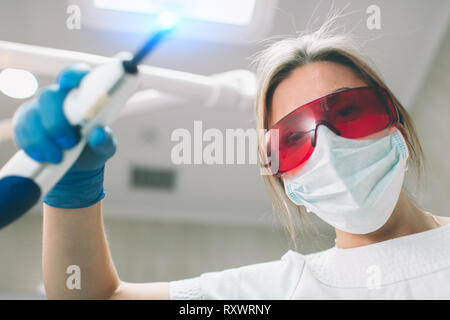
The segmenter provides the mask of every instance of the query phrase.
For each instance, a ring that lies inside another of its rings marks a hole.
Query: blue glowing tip
[[[164,12],[159,15],[156,22],[156,27],[157,29],[147,41],[139,50],[134,56],[131,60],[125,60],[123,63],[124,70],[128,73],[132,74],[137,73],[137,66],[155,47],[164,37],[175,29],[178,20],[176,16],[172,13],[168,12]]]
[[[163,12],[157,17],[156,22],[157,28],[161,30],[168,30],[173,29],[177,25],[178,19],[176,15],[174,13],[170,12]]]

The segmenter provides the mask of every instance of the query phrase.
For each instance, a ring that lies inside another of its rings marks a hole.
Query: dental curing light
[[[86,144],[90,133],[96,126],[105,126],[112,122],[128,99],[138,88],[138,65],[158,44],[169,33],[175,28],[175,19],[165,15],[165,24],[160,24],[159,28],[131,59],[118,59],[101,65],[90,72],[84,77],[79,86],[68,94],[63,105],[64,114],[71,125],[79,129],[80,138],[76,146],[63,152],[63,160],[58,164],[44,163],[37,162],[30,157],[22,150],[18,151],[4,166],[0,171],[0,229],[11,223],[24,214],[38,202],[40,198],[53,188],[56,183],[61,179],[79,157]]]

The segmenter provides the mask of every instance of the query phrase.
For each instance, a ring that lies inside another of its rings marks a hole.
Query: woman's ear
[[[400,131],[402,134],[404,138],[407,143],[408,151],[408,156],[407,161],[410,160],[411,154],[411,150],[409,140],[408,134],[406,129],[403,124],[399,122],[396,126]]]

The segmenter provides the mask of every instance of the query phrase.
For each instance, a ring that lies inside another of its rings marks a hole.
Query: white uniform
[[[280,260],[221,271],[205,273],[195,278],[170,282],[170,299],[177,299],[450,299],[450,223],[438,228],[361,247],[346,249],[333,248],[313,254],[304,255],[290,250]]]

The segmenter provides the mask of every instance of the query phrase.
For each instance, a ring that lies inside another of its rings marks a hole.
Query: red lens
[[[362,138],[378,132],[386,128],[391,124],[396,122],[396,113],[388,98],[380,89],[370,88],[365,87],[344,91],[330,96],[326,101],[328,108],[327,118],[326,122],[336,129],[338,134],[346,138]]]
[[[318,125],[324,124],[337,134],[347,138],[358,139],[376,133],[397,122],[397,113],[386,91],[382,88],[362,87],[333,93],[315,100],[294,110],[279,121],[269,130],[267,149],[272,174],[280,174],[299,167],[308,160],[314,149],[316,129]]]

